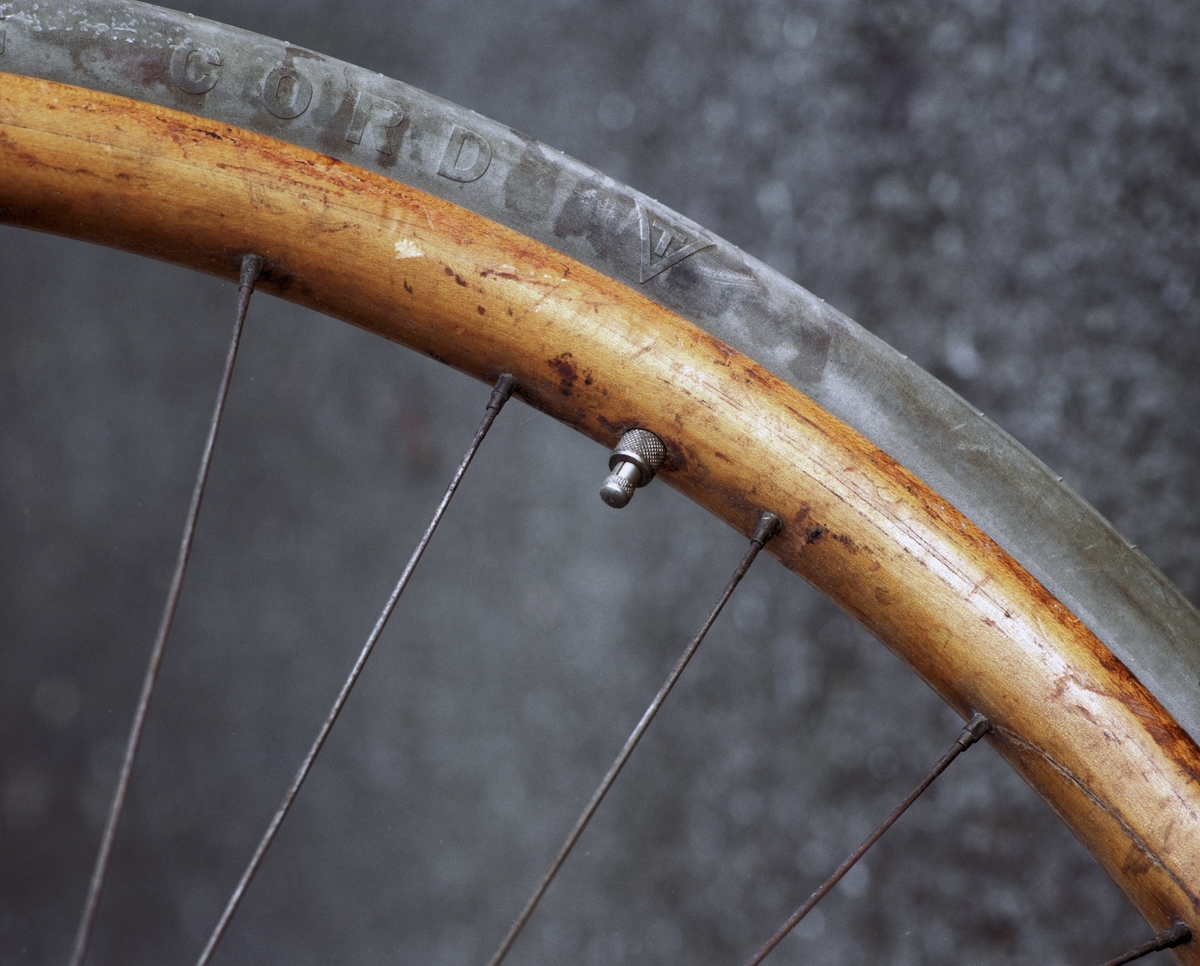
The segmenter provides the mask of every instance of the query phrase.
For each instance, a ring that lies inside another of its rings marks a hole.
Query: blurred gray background
[[[957,2],[518,0],[510,3],[203,0],[188,9],[374,68],[480,111],[630,182],[800,281],[950,383],[1066,477],[1196,601],[1200,596],[1197,268],[1200,20],[1189,2],[975,0]],[[744,542],[659,485],[616,514],[596,498],[606,453],[515,403],[502,414],[217,957],[220,963],[399,963],[464,966],[483,964],[741,552]],[[176,632],[170,644],[94,945],[92,963],[193,961],[475,426],[488,389],[404,351],[264,296],[254,303]],[[172,562],[231,319],[233,287],[91,248],[3,230],[0,350],[0,643],[0,962],[64,962]],[[921,682],[827,603],[764,556],[712,634],[509,960],[516,964],[737,963],[745,959],[946,748],[960,725]],[[1097,963],[1144,939],[1148,929],[1047,809],[983,746],[962,759],[773,957],[773,963]]]

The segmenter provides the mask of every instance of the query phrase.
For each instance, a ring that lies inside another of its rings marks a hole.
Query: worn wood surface
[[[876,447],[752,361],[627,288],[529,239],[439,200],[339,162],[230,127],[117,98],[22,78],[4,77],[0,87],[0,220],[112,245],[233,279],[243,253],[256,251],[268,260],[263,285],[276,294],[384,335],[487,381],[510,370],[525,401],[609,445],[628,427],[643,426],[662,436],[670,452],[661,477],[747,535],[765,508],[780,514],[785,528],[768,550],[869,627],[963,715],[979,710],[995,723],[989,740],[1067,822],[1157,929],[1179,918],[1200,929],[1200,752],[1155,700],[1083,625],[974,525]],[[1199,943],[1174,951],[1180,962],[1200,963]]]

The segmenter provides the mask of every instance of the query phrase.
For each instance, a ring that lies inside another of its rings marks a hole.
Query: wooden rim
[[[785,528],[769,550],[875,633],[962,715],[981,711],[993,721],[992,745],[1056,810],[1157,930],[1177,921],[1200,925],[1200,750],[1145,688],[1078,620],[976,526],[882,451],[761,366],[637,293],[550,248],[446,202],[327,157],[227,125],[121,98],[8,75],[0,91],[0,149],[7,175],[0,184],[0,220],[110,245],[233,279],[246,251],[268,259],[263,285],[276,294],[381,334],[486,381],[510,370],[524,400],[608,446],[635,425],[653,430],[667,443],[666,481],[747,535],[765,508],[780,514]],[[1180,962],[1200,963],[1195,943],[1175,950]]]

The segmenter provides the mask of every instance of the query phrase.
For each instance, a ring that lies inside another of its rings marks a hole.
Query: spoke
[[[757,966],[825,896],[951,763],[960,754],[980,739],[991,728],[988,718],[976,713],[966,725],[951,747],[936,764],[926,777],[887,817],[881,824],[829,877],[745,965]]]
[[[87,953],[114,843],[126,800],[129,783],[169,633],[176,611],[193,542],[197,519],[205,488],[217,436],[226,401],[249,302],[263,265],[262,257],[247,254],[242,261],[235,322],[210,426],[185,522],[175,569],[169,589],[158,632],[153,644],[117,782],[76,935],[69,966],[81,966]]]
[[[206,966],[256,873],[362,671],[472,460],[499,412],[514,390],[515,382],[511,375],[505,374],[500,376],[486,406],[485,414],[465,454],[431,520],[396,584],[344,684],[319,730],[315,739],[259,843],[197,962],[197,966]]]
[[[1154,952],[1171,948],[1185,943],[1191,940],[1192,933],[1189,927],[1183,923],[1176,923],[1146,943],[1128,951],[1122,955],[1107,962],[1102,966],[1121,966]]]
[[[595,791],[551,864],[487,965],[499,966],[525,926],[538,904],[640,740],[723,608],[761,549],[780,530],[779,516],[765,511],[752,537],[750,544],[725,589],[705,621],[688,645]]]

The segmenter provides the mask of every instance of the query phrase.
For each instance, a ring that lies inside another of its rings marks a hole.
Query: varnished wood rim
[[[1085,627],[979,529],[882,451],[751,360],[631,290],[539,243],[455,206],[358,168],[243,130],[117,97],[8,75],[0,88],[0,219],[134,251],[232,279],[243,254],[256,251],[269,261],[263,284],[276,294],[379,333],[487,381],[510,370],[524,400],[608,446],[634,425],[654,430],[669,446],[662,478],[747,535],[765,508],[780,514],[785,526],[769,551],[857,618],[909,664],[963,716],[979,710],[993,720],[992,744],[1058,812],[1157,930],[1179,920],[1200,925],[1200,751],[1157,701]],[[1200,963],[1194,942],[1174,951],[1180,962]]]

